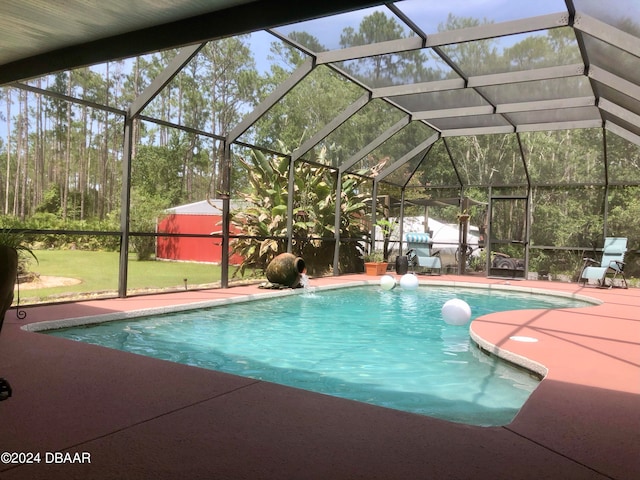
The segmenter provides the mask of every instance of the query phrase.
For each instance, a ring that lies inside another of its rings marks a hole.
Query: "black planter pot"
[[[1,331],[6,312],[13,302],[13,292],[17,278],[18,258],[17,252],[14,248],[5,246],[0,246],[0,329]],[[4,378],[0,378],[0,401],[4,401],[12,396],[12,392],[10,384]]]
[[[401,256],[396,256],[395,267],[396,273],[399,275],[403,275],[407,273],[408,271],[408,257],[405,255]]]
[[[15,284],[17,278],[18,258],[17,251],[13,248],[5,246],[0,246],[0,330],[1,330],[5,315],[13,301],[13,295]]]

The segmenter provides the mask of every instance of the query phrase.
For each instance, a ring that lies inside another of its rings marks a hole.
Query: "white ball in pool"
[[[447,301],[443,306],[441,311],[443,319],[447,324],[454,325],[465,325],[470,321],[471,315],[471,310],[469,305],[465,301],[455,298]]]
[[[396,285],[396,281],[394,277],[390,275],[383,275],[380,280],[380,285],[382,289],[387,290],[392,290]]]
[[[407,273],[402,276],[400,280],[400,286],[405,289],[410,290],[418,289],[419,283],[417,276],[411,273]]]

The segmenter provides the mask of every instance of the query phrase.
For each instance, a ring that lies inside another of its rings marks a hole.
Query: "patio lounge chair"
[[[414,271],[423,271],[427,269],[431,271],[437,270],[439,274],[441,271],[441,261],[437,253],[433,254],[431,253],[432,242],[428,233],[408,233],[406,236],[407,245],[408,249],[407,254],[408,262]]]
[[[596,280],[600,288],[610,288],[614,286],[614,282],[617,277],[621,276],[623,288],[629,288],[624,273],[624,258],[627,248],[627,238],[619,237],[606,237],[604,244],[602,258],[598,266],[598,261],[591,258],[584,258],[584,264],[580,276],[580,281],[585,285],[590,278]],[[608,275],[612,275],[607,286],[606,280]]]

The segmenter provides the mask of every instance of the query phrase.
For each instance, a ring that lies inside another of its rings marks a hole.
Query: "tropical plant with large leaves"
[[[264,269],[273,258],[287,249],[287,206],[289,193],[289,158],[282,156],[270,156],[253,149],[250,158],[238,160],[246,171],[250,189],[240,195],[244,202],[244,207],[232,213],[232,225],[243,235],[232,243],[233,251],[243,257],[244,261],[237,272],[242,275],[247,268]],[[294,192],[292,226],[294,253],[303,257],[310,274],[319,275],[327,272],[332,268],[335,245],[335,235],[336,176],[330,169],[299,161],[294,165]],[[364,194],[359,191],[363,178],[356,176],[344,176],[342,180],[340,238],[361,239],[366,233],[361,220],[365,211]],[[361,244],[353,241],[341,244],[339,262],[341,271],[356,271],[362,255]]]

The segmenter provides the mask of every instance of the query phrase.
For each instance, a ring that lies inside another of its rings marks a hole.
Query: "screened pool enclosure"
[[[382,250],[389,261],[406,252],[403,236],[410,232],[456,231],[440,242],[445,272],[491,276],[496,258],[513,258],[513,276],[576,281],[584,256],[599,256],[606,237],[628,237],[627,276],[632,285],[640,273],[637,257],[640,240],[640,4],[632,0],[585,0],[495,1],[438,2],[430,0],[406,0],[395,2],[323,2],[324,6],[266,14],[265,2],[220,2],[218,11],[179,0],[165,16],[151,4],[102,16],[98,5],[91,18],[104,38],[75,38],[66,46],[60,29],[55,51],[18,51],[25,39],[9,35],[0,62],[0,184],[1,226],[27,232],[42,262],[28,268],[63,277],[74,277],[73,270],[48,271],[48,265],[86,261],[101,268],[109,281],[84,281],[74,292],[108,291],[123,297],[137,290],[207,284],[223,287],[258,276],[274,255],[287,251],[303,256],[313,276],[363,271],[363,256]],[[155,258],[157,240],[162,238],[178,250],[181,238],[199,239],[198,249],[220,248],[221,262],[187,278],[178,269],[163,281],[145,273]],[[197,228],[175,222],[165,229],[157,226],[175,208],[206,201],[217,210]],[[114,29],[119,17],[146,18],[156,38]],[[87,12],[65,12],[70,30]],[[73,57],[72,42],[97,51]],[[1,12],[0,16],[10,23],[15,12]],[[47,291],[55,296],[69,289]]]

